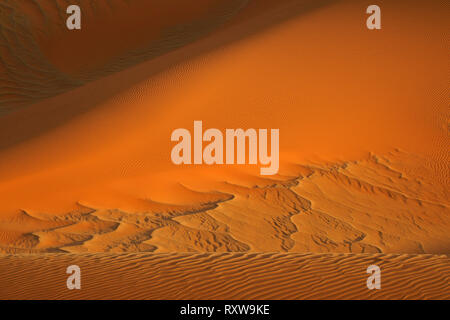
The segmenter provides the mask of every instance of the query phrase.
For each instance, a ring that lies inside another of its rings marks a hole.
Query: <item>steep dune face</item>
[[[79,5],[82,10],[82,29],[74,32],[66,29],[66,20],[69,16],[66,12],[67,2],[63,0],[5,0],[0,5],[0,25],[3,31],[0,35],[1,51],[0,67],[2,86],[0,93],[0,115],[8,113],[22,106],[26,106],[42,99],[56,95],[147,60],[155,58],[203,37],[219,29],[234,27],[239,34],[234,34],[229,40],[255,32],[255,28],[260,29],[281,21],[299,11],[309,11],[331,1],[292,0],[278,1],[271,0],[262,2],[243,0],[197,0],[194,6],[191,1],[181,0],[166,2],[154,0],[145,1],[137,0],[117,0],[93,2],[88,0],[75,0],[70,3]],[[216,45],[221,45],[225,39],[221,39]]]
[[[2,31],[0,36],[1,50],[1,79],[4,85],[0,94],[0,115],[9,112],[20,106],[27,105],[44,98],[53,96],[101,77],[158,56],[184,45],[210,32],[230,19],[246,4],[246,0],[219,1],[215,0],[199,0],[193,5],[191,1],[179,0],[167,2],[155,1],[131,1],[123,0],[101,1],[77,0],[69,3],[79,5],[82,10],[82,29],[74,32],[66,29],[66,20],[69,16],[66,12],[67,2],[62,0],[4,0],[0,5],[0,24]]]
[[[444,99],[449,77],[441,68],[448,60],[442,29],[449,23],[438,2],[409,6],[405,0],[385,5],[384,29],[377,33],[365,29],[365,2],[323,2],[314,6],[311,1],[200,1],[194,6],[180,0],[176,8],[159,1],[113,1],[107,6],[91,7],[91,1],[79,1],[85,12],[85,31],[73,33],[61,30],[61,1],[6,1],[2,6],[18,16],[6,24],[26,18],[34,33],[30,35],[23,28],[21,42],[34,41],[36,46],[11,45],[19,54],[1,54],[9,69],[1,75],[13,85],[5,88],[4,103],[9,109],[26,102],[38,101],[0,118],[0,251],[10,253],[71,252],[135,252],[139,251],[264,252],[448,253],[450,247],[449,226],[448,107]],[[277,176],[261,177],[255,166],[174,166],[170,159],[170,133],[177,128],[192,128],[193,120],[202,120],[207,128],[280,128],[280,170]],[[101,47],[96,44],[98,37],[104,37]],[[22,66],[32,64],[37,71]],[[123,35],[123,41],[117,41],[117,34]],[[22,96],[23,87],[31,92]]]
[[[246,4],[246,0],[219,1],[215,0],[201,0],[194,3],[184,0],[166,2],[153,0],[149,1],[129,1],[119,0],[95,2],[84,0],[79,0],[72,3],[80,6],[83,10],[83,24],[80,31],[72,32],[65,27],[65,20],[67,16],[65,12],[65,1],[35,1],[42,15],[30,18],[40,27],[45,26],[50,33],[39,36],[42,51],[57,68],[77,78],[85,79],[94,79],[106,73],[121,70],[145,60],[152,58],[184,45],[210,32],[223,24],[231,18]],[[25,3],[21,11],[30,5]]]
[[[55,94],[61,92],[79,84],[75,79],[71,79],[58,70],[45,56],[32,32],[32,26],[25,12],[19,10],[17,6],[19,2],[26,3],[23,1],[5,0],[0,3],[0,27],[1,29],[0,38],[0,116],[14,110],[18,107]],[[26,1],[30,6],[33,1]]]

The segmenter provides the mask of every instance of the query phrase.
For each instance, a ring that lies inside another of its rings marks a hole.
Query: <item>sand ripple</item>
[[[0,256],[0,276],[2,280],[0,291],[0,299],[218,299],[450,299],[450,259],[447,255],[321,254],[244,253],[200,254],[171,253],[167,254],[137,254],[61,254]],[[65,269],[73,263],[81,267],[82,287],[79,291],[66,289]],[[366,286],[366,268],[373,263],[381,267],[381,290],[368,290]]]

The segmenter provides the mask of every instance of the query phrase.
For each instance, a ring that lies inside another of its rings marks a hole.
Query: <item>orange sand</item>
[[[382,31],[368,31],[365,26],[365,1],[273,1],[215,0],[163,2],[115,0],[92,8],[87,0],[74,1],[84,8],[82,32],[65,31],[63,1],[4,0],[0,5],[0,23],[7,31],[0,39],[0,81],[8,85],[0,87],[0,252],[13,254],[61,252],[80,253],[127,252],[314,252],[440,254],[450,253],[449,170],[448,47],[444,31],[448,29],[450,12],[442,1],[395,1],[382,3]],[[192,130],[193,120],[202,120],[205,128],[280,128],[280,170],[277,176],[259,176],[259,166],[176,166],[170,161],[171,131],[181,127]],[[43,261],[39,256],[20,256],[17,261],[23,268],[32,260]],[[64,255],[44,256],[58,265]],[[8,255],[0,260],[3,265],[14,258]],[[412,297],[405,293],[385,297]],[[448,268],[448,258],[438,262]],[[92,259],[91,254],[78,259]]]
[[[139,253],[117,254],[98,253],[77,255],[67,254],[25,255],[0,257],[0,276],[4,279],[0,288],[0,299],[155,299],[225,299],[229,300],[282,299],[450,299],[448,284],[450,277],[450,262],[448,256],[419,255],[351,254],[322,254],[268,253],[262,254],[216,253],[196,254],[178,253],[156,254]],[[366,267],[374,263],[378,264],[382,271],[381,290],[368,290],[366,286]],[[81,290],[67,290],[65,269],[72,264],[78,264],[81,269]]]

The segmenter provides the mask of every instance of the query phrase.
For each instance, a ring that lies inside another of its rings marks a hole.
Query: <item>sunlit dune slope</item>
[[[194,41],[193,37],[180,35],[184,42],[157,44],[165,50],[150,51],[144,34],[117,42],[114,37],[90,57],[85,47],[93,48],[97,37],[106,28],[116,29],[109,18],[95,20],[86,13],[89,30],[69,37],[65,45],[41,44],[31,56],[34,60],[42,54],[54,69],[82,82],[82,86],[38,102],[0,117],[0,250],[5,253],[170,251],[246,251],[394,253],[448,253],[450,246],[448,139],[448,74],[442,67],[448,63],[448,51],[442,30],[448,25],[448,15],[440,2],[419,2],[412,7],[406,0],[383,4],[383,30],[371,32],[365,28],[365,1],[320,2],[319,6],[307,1],[281,1],[276,3],[206,1],[219,11],[217,15],[205,14],[205,4],[176,14],[165,8],[174,21],[198,21],[207,16],[208,25],[217,26]],[[259,166],[174,166],[170,159],[170,133],[178,127],[192,129],[193,120],[202,120],[206,128],[280,128],[280,170],[278,176],[259,176]],[[155,2],[137,2],[128,10],[97,8],[99,17],[118,14],[117,19],[160,31],[172,22],[163,18],[147,21],[145,6],[155,9]],[[36,12],[33,22],[45,26]],[[77,52],[75,61],[65,50]],[[156,38],[159,32],[145,34]]]
[[[99,253],[78,255],[62,254],[0,256],[0,276],[3,280],[0,289],[0,299],[200,299],[396,299],[449,299],[450,261],[447,255],[439,255],[331,254],[294,254],[272,253],[261,254],[233,253],[191,254],[176,253],[164,254],[123,254],[115,255]],[[367,275],[366,270],[370,264],[377,264],[382,270],[381,290],[368,290],[366,286]],[[73,263],[81,267],[81,290],[67,290],[66,285],[67,276],[65,272],[67,267]]]

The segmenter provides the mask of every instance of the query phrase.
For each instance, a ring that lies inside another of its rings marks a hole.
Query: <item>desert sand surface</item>
[[[8,275],[0,287],[0,299],[122,299],[185,300],[224,299],[228,300],[293,299],[449,299],[450,262],[448,255],[368,254],[319,254],[253,253],[178,253],[156,254],[141,253],[113,254],[103,253],[99,254],[57,254],[6,256],[0,257],[0,276]],[[64,290],[66,278],[65,269],[73,263],[81,267],[82,290]],[[375,263],[383,270],[381,290],[367,290],[365,268]]]
[[[365,1],[314,1],[310,0],[256,1],[234,0],[171,1],[116,0],[110,1],[73,0],[83,8],[83,30],[70,32],[64,26],[66,0],[5,0],[0,3],[0,250],[1,298],[263,298],[284,299],[319,298],[427,298],[448,299],[450,238],[449,167],[448,49],[449,5],[442,1],[405,1],[383,2],[383,29],[373,32],[366,29]],[[249,165],[175,166],[170,159],[172,130],[179,128],[192,129],[194,120],[202,120],[206,128],[280,128],[280,170],[276,176],[260,176],[258,167]],[[86,267],[82,274],[98,283],[98,291],[90,280],[79,294],[58,289],[66,273],[52,273],[75,261]],[[365,287],[365,267],[377,260],[387,272],[382,292],[372,292]],[[167,271],[154,287],[147,285],[159,267]],[[135,274],[121,278],[118,270],[136,270]],[[136,290],[120,291],[128,282],[136,284]],[[210,279],[205,270],[217,270],[217,279]],[[189,290],[180,291],[187,280]],[[114,277],[121,280],[107,287]]]

